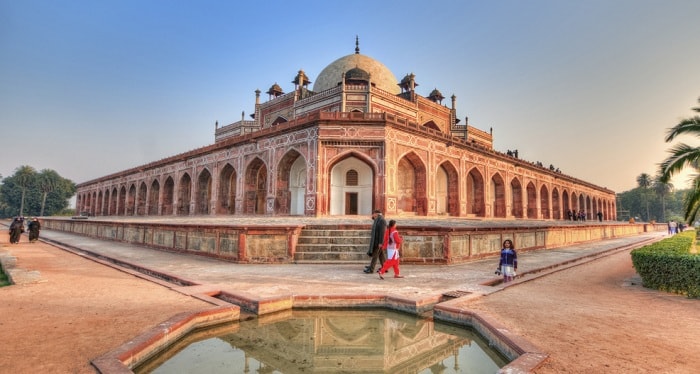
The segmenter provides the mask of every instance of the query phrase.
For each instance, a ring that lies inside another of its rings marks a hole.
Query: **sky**
[[[0,152],[0,175],[7,178],[21,165],[57,171],[61,176],[80,183],[214,143],[215,122],[225,126],[253,112],[256,88],[265,93],[274,82],[290,93],[297,70],[303,69],[313,82],[322,69],[339,57],[354,53],[355,37],[359,36],[361,53],[381,61],[399,80],[408,73],[416,74],[417,92],[425,97],[436,87],[445,97],[457,96],[457,117],[480,129],[493,132],[496,151],[518,150],[520,159],[556,166],[564,173],[620,193],[637,186],[636,178],[643,172],[654,176],[673,144],[664,141],[667,130],[684,118],[692,117],[700,95],[700,0],[580,0],[426,1],[404,0],[309,1],[115,0],[0,0]],[[677,188],[686,188],[686,172],[672,181]],[[695,145],[696,138],[678,140]]]

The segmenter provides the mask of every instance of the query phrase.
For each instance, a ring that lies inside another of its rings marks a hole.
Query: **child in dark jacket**
[[[516,275],[517,265],[517,254],[515,250],[512,242],[510,239],[506,239],[503,243],[503,247],[500,254],[500,258],[499,265],[497,269],[497,273],[501,273],[504,277],[503,282],[509,282],[513,280]]]

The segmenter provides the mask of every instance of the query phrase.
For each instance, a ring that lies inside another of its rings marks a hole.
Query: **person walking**
[[[503,247],[500,254],[500,259],[498,267],[496,271],[497,274],[502,274],[504,279],[503,278],[503,282],[506,283],[512,281],[516,275],[517,265],[517,254],[514,247],[513,243],[510,239],[506,239],[503,243]]]
[[[15,244],[19,243],[21,235],[24,230],[24,226],[23,223],[19,217],[16,217],[11,224],[9,228],[10,242],[11,244]]]
[[[41,227],[40,223],[38,219],[39,218],[34,217],[28,224],[29,238],[30,244],[31,242],[35,242],[38,240]]]
[[[399,262],[400,255],[399,252],[402,241],[402,239],[396,228],[396,220],[390,220],[385,235],[382,246],[386,253],[387,258],[378,273],[380,279],[384,280],[383,274],[387,271],[389,267],[393,267],[394,274],[394,278],[404,278],[400,275]]]
[[[386,253],[381,249],[386,229],[386,222],[380,210],[374,210],[372,214],[373,223],[371,229],[369,246],[367,255],[372,257],[370,264],[365,267],[364,272],[369,274],[373,273],[378,259],[380,263],[380,267],[383,266],[386,259]]]

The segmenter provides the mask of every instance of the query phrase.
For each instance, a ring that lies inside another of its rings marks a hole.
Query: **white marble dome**
[[[342,81],[342,73],[357,67],[369,73],[371,78],[371,82],[379,88],[394,94],[399,94],[400,90],[397,79],[389,69],[382,63],[370,57],[357,53],[342,57],[336,60],[323,69],[314,82],[313,89],[314,92],[320,92],[337,86]]]

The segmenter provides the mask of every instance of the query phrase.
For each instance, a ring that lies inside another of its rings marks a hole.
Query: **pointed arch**
[[[278,116],[271,124],[270,126],[276,126],[282,123],[288,122],[288,120],[282,116]]]
[[[136,209],[136,215],[142,216],[146,214],[147,187],[146,183],[142,181],[139,187],[137,198]]]
[[[199,214],[206,215],[210,214],[211,210],[212,182],[212,178],[211,174],[207,168],[204,168],[200,173],[198,179],[196,187],[195,208],[195,214]]]
[[[511,197],[512,201],[511,210],[511,215],[516,218],[524,218],[523,199],[523,189],[519,179],[515,177],[511,180],[510,186],[511,188]]]
[[[479,217],[485,217],[485,212],[484,179],[482,175],[476,167],[473,167],[467,175],[467,184],[466,188],[467,196],[467,213]]]
[[[505,183],[503,179],[499,173],[495,173],[491,179],[490,185],[491,203],[492,213],[493,217],[504,218],[506,217],[506,200]]]
[[[126,214],[127,216],[131,216],[135,215],[136,211],[136,201],[137,189],[135,184],[132,184],[129,188],[127,199]]]
[[[127,213],[126,203],[127,199],[127,191],[125,186],[122,186],[119,193],[118,216],[119,215],[126,215]]]
[[[591,197],[587,195],[585,198],[585,219],[588,220],[592,220],[593,218],[593,211],[592,206]]]
[[[560,200],[559,191],[557,187],[554,187],[552,193],[552,211],[553,215],[552,217],[553,219],[558,220],[562,219],[562,215],[561,204]]]
[[[95,214],[96,216],[100,216],[102,215],[103,197],[103,193],[101,190],[98,192],[96,204],[96,210]]]
[[[118,197],[118,191],[116,187],[113,187],[112,192],[110,197],[110,201],[108,215],[117,215]]]
[[[429,121],[423,124],[423,126],[437,131],[441,131],[440,127],[432,120],[429,120]]]
[[[370,214],[374,206],[375,171],[372,164],[354,152],[349,152],[334,161],[329,167],[329,191],[330,195],[329,204],[329,209],[330,215],[366,215]],[[347,175],[353,172],[357,173],[357,179],[352,183],[348,183]]]
[[[453,216],[459,216],[459,186],[458,179],[459,179],[457,170],[451,162],[446,161],[438,166],[436,179],[436,214],[445,214]]]
[[[95,207],[97,198],[97,194],[93,191],[90,195],[90,215],[95,215]]]
[[[164,182],[162,202],[161,215],[172,215],[174,212],[174,194],[175,186],[173,178],[169,175]]]
[[[277,212],[283,214],[300,215],[304,215],[304,198],[306,190],[306,159],[296,150],[291,148],[282,158],[277,166],[278,174],[276,183],[277,185],[277,194],[275,204],[275,208]]]
[[[546,185],[543,184],[540,188],[540,207],[541,217],[544,219],[551,219],[551,211],[550,206],[549,191]]]
[[[572,218],[570,215],[572,212],[570,201],[569,193],[565,188],[562,193],[562,211],[564,215],[563,218],[567,220],[571,220]]]
[[[180,179],[178,186],[177,211],[177,215],[190,215],[190,204],[192,193],[192,179],[188,173],[184,173]]]
[[[218,204],[217,212],[223,214],[235,214],[236,208],[237,177],[237,173],[235,169],[231,164],[227,163],[222,169],[219,179]]]
[[[538,213],[537,204],[537,192],[534,183],[530,182],[526,186],[527,202],[527,218],[534,219],[538,218],[537,213]]]
[[[420,215],[427,215],[426,186],[426,169],[425,165],[418,155],[414,152],[409,152],[399,159],[397,174],[397,207],[399,212],[411,212]]]
[[[266,214],[266,201],[268,190],[268,168],[264,161],[258,157],[255,157],[248,165],[245,172],[244,189],[245,202],[246,206],[244,208],[247,214]]]
[[[156,178],[151,184],[149,191],[149,195],[147,204],[148,210],[148,215],[158,215],[158,208],[160,196],[160,184]]]

